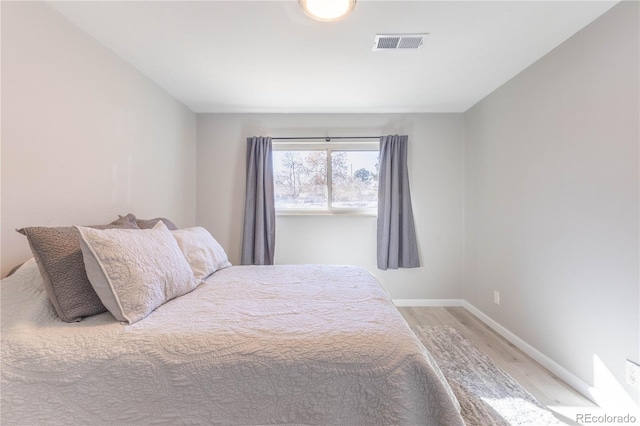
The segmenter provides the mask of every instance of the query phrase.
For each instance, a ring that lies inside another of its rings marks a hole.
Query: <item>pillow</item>
[[[44,288],[59,317],[66,322],[72,322],[79,321],[82,317],[97,314],[107,310],[93,289],[87,277],[80,246],[78,229],[71,227],[28,227],[16,230],[27,237],[30,247],[42,276]],[[98,225],[91,228],[105,229],[119,227],[112,225]],[[128,227],[132,228],[138,226],[129,224]]]
[[[164,223],[169,230],[178,230],[177,226],[171,221],[165,218],[156,218],[147,220],[141,219],[136,219],[137,226],[141,229],[151,229],[159,222]]]
[[[136,216],[130,213],[125,216],[118,215],[119,219],[111,223],[114,224],[118,224],[125,223],[134,222],[138,228],[143,229],[152,229],[160,220],[166,225],[169,230],[178,230],[177,226],[170,220],[165,218],[157,218],[145,220],[136,218]]]
[[[23,263],[21,263],[12,268],[9,272],[5,277],[6,278],[12,275],[24,265],[24,261]]]
[[[118,219],[113,222],[111,222],[111,225],[119,226],[120,227],[130,229],[134,229],[139,228],[139,227],[136,222],[136,217],[132,214],[127,214],[126,216],[122,216],[118,215],[119,219]]]
[[[119,229],[99,230],[83,227],[77,227],[81,235],[80,243],[89,281],[102,302],[117,320],[132,324],[144,318],[162,304],[174,298],[190,292],[200,283],[194,276],[175,239],[161,220],[152,230],[133,230]]]
[[[216,271],[230,266],[227,255],[221,246],[207,230],[201,227],[195,227],[184,229],[171,231],[194,274],[197,279],[205,279]]]

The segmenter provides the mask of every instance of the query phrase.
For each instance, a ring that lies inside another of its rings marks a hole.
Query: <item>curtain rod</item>
[[[380,139],[380,136],[321,136],[323,137],[317,136],[319,137],[272,137],[271,140],[323,140],[329,143],[333,139]]]

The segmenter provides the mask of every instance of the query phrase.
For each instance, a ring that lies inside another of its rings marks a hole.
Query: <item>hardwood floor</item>
[[[566,424],[577,425],[575,420],[578,413],[596,413],[600,411],[598,407],[519,349],[498,334],[471,313],[462,307],[399,307],[398,309],[410,326],[435,326],[439,325],[454,327],[469,339],[482,351],[486,354],[501,368],[510,375],[540,402],[548,407],[560,421]]]

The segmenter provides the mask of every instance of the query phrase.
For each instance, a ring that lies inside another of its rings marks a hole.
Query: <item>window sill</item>
[[[377,211],[373,210],[358,210],[356,209],[348,210],[343,210],[276,210],[276,216],[352,216],[373,217],[377,217]]]

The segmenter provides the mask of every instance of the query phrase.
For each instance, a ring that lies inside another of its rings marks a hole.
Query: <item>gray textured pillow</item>
[[[166,225],[169,230],[178,230],[177,226],[170,220],[166,218],[157,218],[145,220],[146,219],[139,219],[133,214],[130,213],[125,216],[118,215],[119,219],[111,223],[116,224],[135,223],[138,228],[143,229],[152,229],[160,220]]]
[[[131,214],[127,214],[126,216],[122,216],[118,215],[119,219],[118,219],[113,222],[111,222],[111,226],[112,225],[127,229],[135,229],[140,227],[136,224],[136,219],[135,215]]]
[[[42,277],[45,290],[58,315],[63,321],[70,322],[79,321],[82,317],[92,315],[106,311],[106,309],[93,289],[87,277],[80,245],[80,236],[78,230],[73,227],[27,227],[17,231],[26,236]],[[98,229],[121,228],[121,226],[107,225],[91,226]],[[129,224],[129,229],[136,225]]]
[[[169,230],[178,230],[177,226],[171,221],[165,218],[156,218],[147,220],[141,219],[136,219],[137,226],[141,229],[151,229],[160,221],[164,223]]]
[[[88,276],[92,286],[104,304],[117,320],[132,324],[144,318],[159,306],[168,301],[191,291],[199,284],[190,268],[175,239],[164,223],[160,222],[151,230],[131,230],[119,229],[99,230],[83,227],[78,227],[81,237],[80,242]]]

